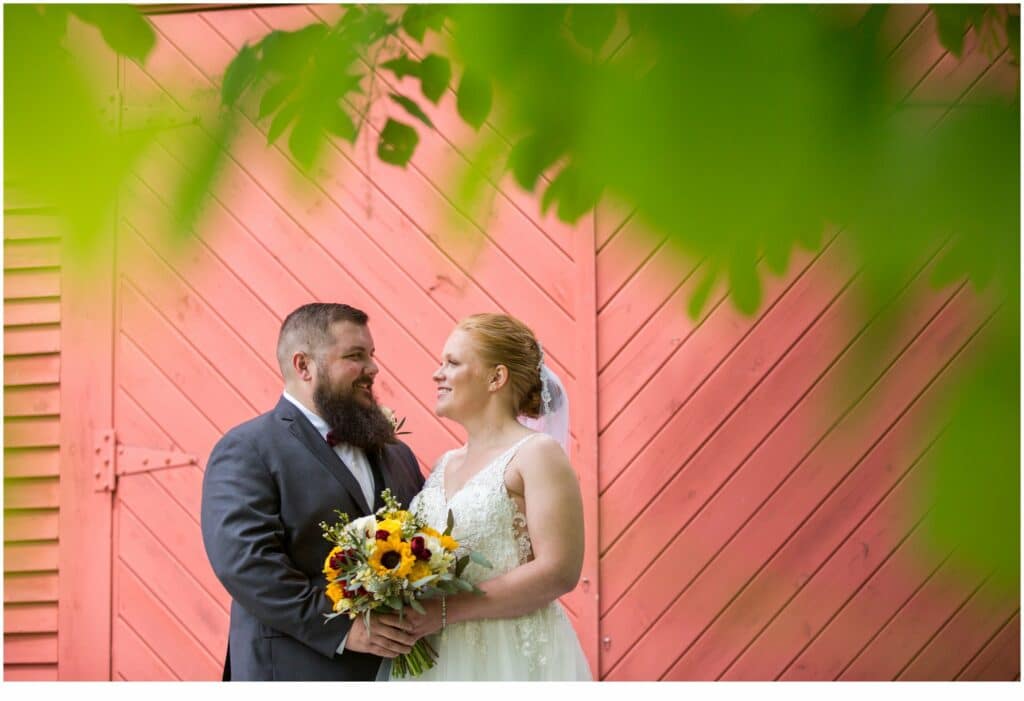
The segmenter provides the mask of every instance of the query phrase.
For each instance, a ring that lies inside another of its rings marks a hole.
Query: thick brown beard
[[[336,438],[341,441],[365,450],[380,449],[393,437],[393,429],[391,423],[380,410],[371,394],[371,405],[367,406],[356,397],[353,390],[332,393],[328,379],[322,371],[318,376],[318,385],[312,398],[318,413],[326,422]]]

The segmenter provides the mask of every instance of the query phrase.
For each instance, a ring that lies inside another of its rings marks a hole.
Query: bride
[[[584,547],[582,507],[578,482],[563,448],[556,439],[525,427],[516,417],[531,417],[545,423],[565,442],[568,436],[567,397],[556,376],[543,365],[543,350],[531,331],[521,322],[507,315],[479,314],[461,320],[446,342],[441,365],[432,378],[437,386],[436,414],[461,424],[469,434],[465,445],[443,455],[412,504],[437,530],[445,529],[449,508],[456,522],[452,535],[461,545],[483,554],[494,567],[489,569],[470,562],[462,576],[477,585],[485,595],[467,593],[425,603],[426,614],[409,613],[415,637],[429,636],[438,655],[437,666],[410,680],[548,680],[591,680],[589,667],[575,633],[557,598],[574,588],[581,572]]]

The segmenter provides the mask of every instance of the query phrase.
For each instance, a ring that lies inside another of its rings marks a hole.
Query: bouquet
[[[440,533],[427,525],[421,516],[402,509],[388,489],[381,494],[385,505],[374,514],[351,521],[347,514],[337,511],[340,520],[333,525],[320,523],[325,538],[334,545],[326,557],[323,570],[327,580],[326,596],[331,600],[333,613],[326,615],[327,620],[346,613],[351,620],[361,615],[369,631],[371,612],[393,613],[401,617],[407,605],[419,613],[426,613],[419,601],[462,591],[483,592],[460,576],[470,560],[484,567],[492,566],[481,555],[471,552],[457,558],[455,552],[460,544],[451,537],[455,519],[449,510],[445,533]],[[398,677],[416,676],[436,665],[437,653],[426,639],[421,638],[409,653],[395,658],[393,670]]]

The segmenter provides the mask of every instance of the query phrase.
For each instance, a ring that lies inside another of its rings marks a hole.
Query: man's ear
[[[313,374],[313,362],[311,357],[302,351],[296,351],[292,356],[292,367],[296,375],[300,380],[308,382],[312,380]]]

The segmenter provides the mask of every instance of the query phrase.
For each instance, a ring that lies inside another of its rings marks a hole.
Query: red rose
[[[382,529],[376,531],[375,536],[376,540],[387,540],[391,535],[389,531]]]
[[[339,570],[356,561],[356,555],[355,550],[351,549],[344,551],[340,551],[332,556],[330,560],[329,565],[332,569]]]
[[[431,557],[431,551],[425,547],[425,539],[419,535],[411,539],[410,543],[411,551],[417,560],[428,561]]]

